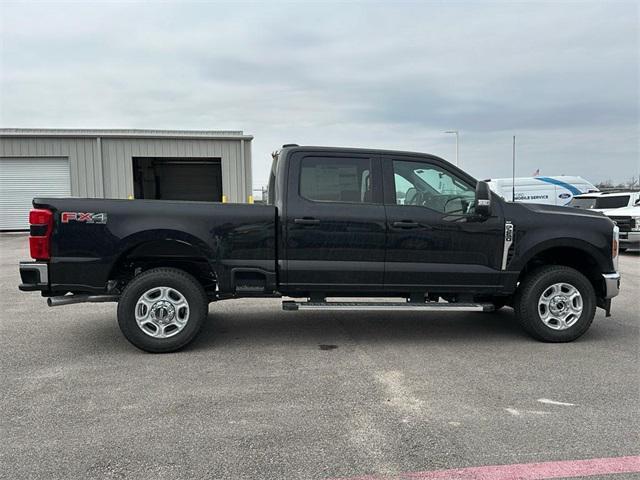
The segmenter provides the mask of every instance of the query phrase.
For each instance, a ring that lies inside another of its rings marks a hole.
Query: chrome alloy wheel
[[[181,331],[187,324],[189,317],[189,305],[185,297],[177,290],[170,287],[160,286],[148,290],[138,299],[135,309],[135,318],[138,326],[144,333],[152,337],[161,339],[172,337]]]
[[[573,285],[566,283],[555,283],[544,290],[539,299],[538,304],[538,313],[540,318],[545,325],[555,330],[564,330],[569,328],[575,324],[579,319],[583,310],[583,300],[581,294]]]

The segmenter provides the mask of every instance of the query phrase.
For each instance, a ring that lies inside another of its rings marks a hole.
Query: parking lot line
[[[421,472],[406,472],[392,477],[371,475],[344,478],[340,480],[540,480],[558,478],[583,477],[627,473],[640,473],[640,456],[626,456],[624,457],[601,458],[591,459],[505,465],[484,466]]]
[[[564,406],[575,406],[575,404],[566,402],[557,401],[549,399],[544,398],[540,398],[539,400],[538,398],[538,402],[551,405]]]

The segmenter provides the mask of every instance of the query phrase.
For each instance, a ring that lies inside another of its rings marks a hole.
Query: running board
[[[463,311],[467,312],[474,311],[492,311],[495,309],[493,304],[487,303],[460,303],[430,302],[424,303],[402,302],[307,302],[283,301],[282,306],[283,310],[291,311],[302,310],[354,310],[365,311],[363,310],[375,311],[379,310],[388,311],[418,310],[423,311]]]

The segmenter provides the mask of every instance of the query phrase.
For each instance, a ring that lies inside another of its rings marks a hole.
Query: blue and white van
[[[519,177],[515,178],[515,201],[526,203],[534,203],[564,206],[569,204],[575,195],[586,193],[599,191],[594,185],[581,177],[575,176],[555,176],[551,177],[543,176],[536,176],[534,177]],[[514,183],[512,178],[486,179],[492,190],[508,201],[513,201],[513,197],[512,192]]]

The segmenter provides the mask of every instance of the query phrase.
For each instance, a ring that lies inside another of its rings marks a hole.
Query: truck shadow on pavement
[[[203,328],[198,338],[184,350],[196,350],[214,348],[234,348],[239,345],[247,344],[265,347],[272,345],[286,345],[296,347],[308,346],[317,349],[322,345],[333,345],[358,344],[362,346],[386,344],[390,346],[443,344],[447,343],[497,345],[508,343],[540,344],[521,329],[514,316],[513,310],[508,309],[490,314],[478,313],[417,314],[408,312],[399,312],[392,314],[380,312],[354,312],[335,314],[320,312],[306,312],[302,314],[275,312],[216,313],[214,305],[209,314],[209,321]],[[599,329],[595,323],[591,330],[575,342],[601,340],[611,336],[603,329]]]
[[[442,345],[447,344],[465,346],[481,345],[488,347],[509,344],[540,344],[525,333],[517,323],[511,309],[493,313],[429,313],[395,312],[391,315],[383,312],[352,312],[340,314],[321,312],[290,313],[272,309],[264,309],[260,311],[216,312],[215,304],[210,307],[208,320],[193,343],[184,348],[181,352],[212,350],[230,350],[250,347],[264,349],[286,346],[296,348],[322,349],[331,352],[334,348],[320,348],[327,345],[341,347],[357,345],[361,347],[385,345],[390,347]],[[88,350],[94,352],[139,351],[122,336],[115,319],[104,318],[104,321],[75,323],[67,326],[68,334],[63,337],[76,350]],[[611,342],[616,333],[606,328],[605,321],[598,314],[590,331],[573,343],[601,341]]]

